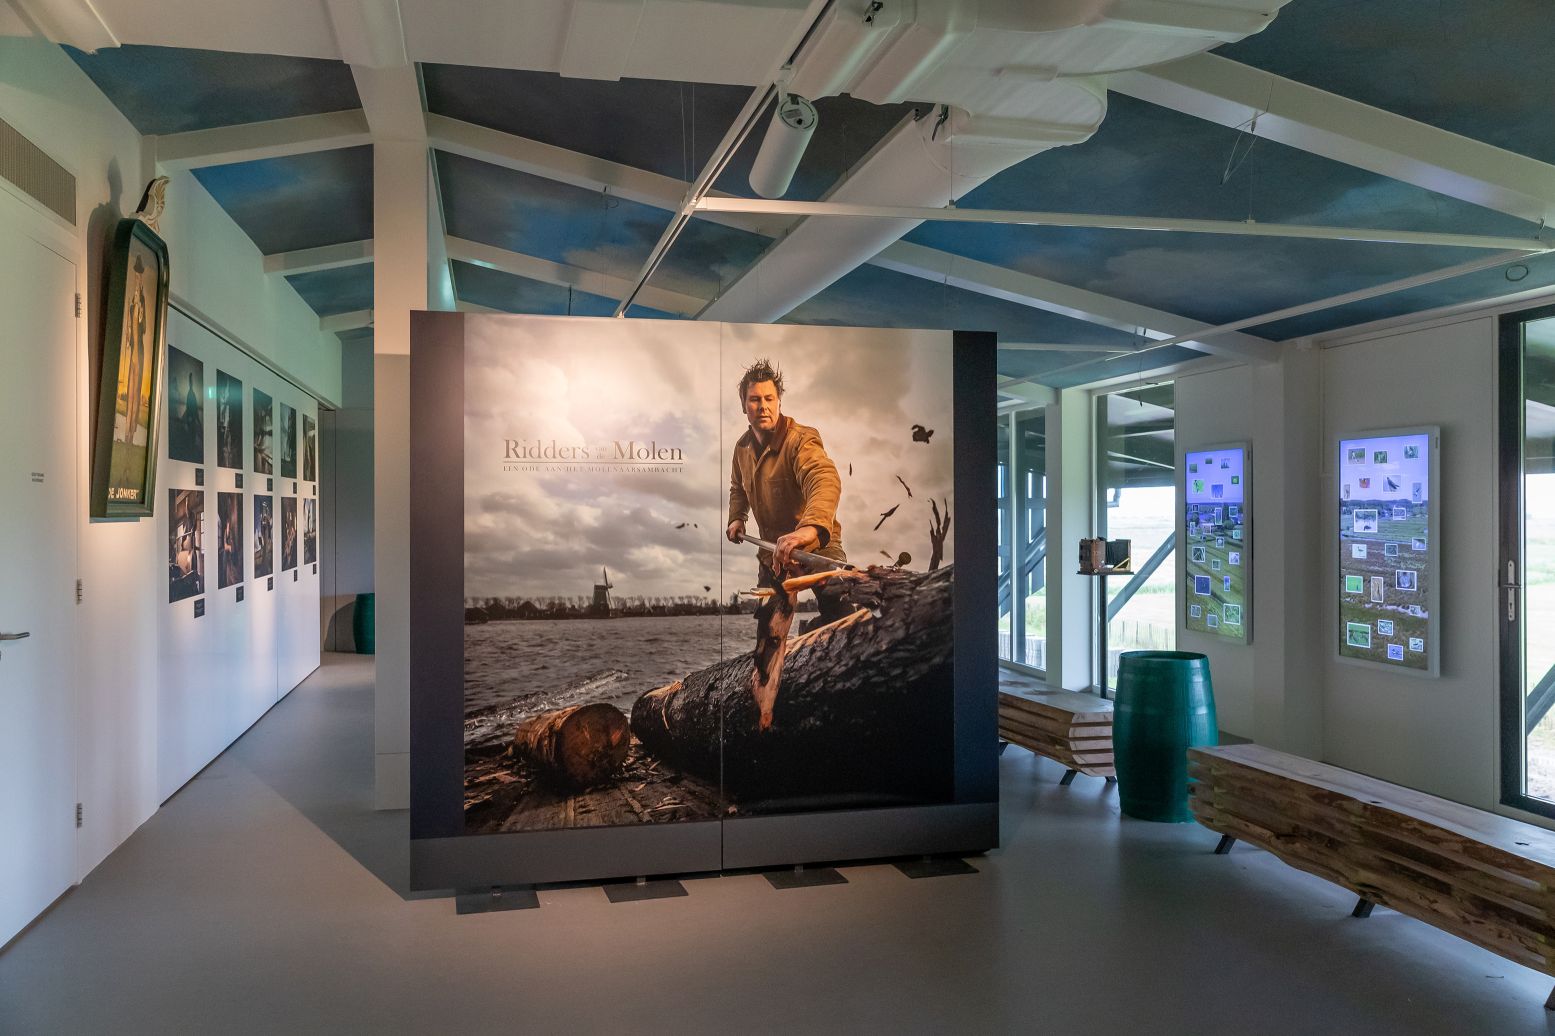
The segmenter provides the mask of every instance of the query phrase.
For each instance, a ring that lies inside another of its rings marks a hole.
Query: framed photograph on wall
[[[1335,647],[1341,661],[1432,676],[1439,675],[1440,590],[1438,485],[1440,429],[1433,426],[1369,432],[1341,438],[1336,446],[1337,580]]]
[[[115,231],[108,261],[108,278],[95,427],[90,512],[95,518],[136,518],[153,515],[156,465],[160,366],[165,337],[169,286],[168,248],[160,237],[143,219],[121,219]]]
[[[1185,630],[1245,644],[1251,641],[1252,599],[1251,447],[1245,441],[1186,451],[1182,464],[1183,542],[1186,549],[1179,551],[1186,592],[1182,596]]]

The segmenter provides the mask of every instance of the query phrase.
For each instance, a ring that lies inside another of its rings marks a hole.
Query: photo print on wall
[[[219,468],[243,469],[243,389],[242,382],[218,369],[217,376],[217,452]]]
[[[170,345],[167,349],[167,399],[168,457],[172,460],[201,464],[205,462],[204,417],[205,388],[202,362]]]
[[[302,418],[303,435],[302,440],[303,462],[302,481],[317,482],[317,433],[316,424],[313,418],[305,414]]]
[[[642,824],[947,801],[953,784],[953,557],[954,450],[952,338],[948,333],[788,327],[466,317],[464,328],[464,826],[472,834]],[[780,562],[745,536],[802,547],[822,559]],[[585,758],[564,757],[555,748],[574,727],[599,749]],[[861,570],[826,576],[845,560]]]
[[[1340,658],[1435,674],[1437,653],[1434,606],[1435,559],[1425,547],[1430,541],[1435,433],[1434,428],[1350,438],[1340,442],[1338,483],[1351,482],[1363,488],[1339,500],[1339,558],[1341,592],[1338,612],[1337,647]],[[1371,473],[1364,479],[1357,474],[1361,469]]]
[[[297,498],[283,495],[280,502],[281,522],[281,562],[283,570],[295,569],[298,564],[298,543]]]
[[[303,499],[304,516],[303,559],[303,564],[314,564],[317,560],[318,529],[317,524],[317,501],[311,498]]]
[[[205,593],[205,578],[203,544],[204,493],[199,490],[169,489],[168,549],[169,579],[169,603],[176,602]]]
[[[283,402],[280,406],[280,475],[284,478],[297,478],[297,453],[296,449],[297,429],[297,411]]]
[[[253,469],[256,473],[269,475],[273,473],[273,406],[271,397],[256,387],[253,391]]]
[[[273,574],[274,557],[273,550],[273,497],[269,495],[255,495],[254,500],[254,573],[255,579]]]
[[[245,550],[243,504],[243,493],[218,492],[218,588],[223,588],[244,582]]]

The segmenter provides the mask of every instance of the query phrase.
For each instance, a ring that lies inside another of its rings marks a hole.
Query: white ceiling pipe
[[[802,96],[780,91],[768,128],[752,164],[748,179],[752,189],[764,198],[777,199],[786,194],[801,160],[818,124],[818,114],[813,104]]]
[[[938,208],[847,203],[831,201],[813,202],[714,197],[706,197],[697,203],[697,211],[811,217],[815,216],[995,224],[1010,225],[1312,239],[1486,249],[1493,250],[1544,248],[1544,242],[1537,238],[1268,223],[1252,222],[1011,210]]]

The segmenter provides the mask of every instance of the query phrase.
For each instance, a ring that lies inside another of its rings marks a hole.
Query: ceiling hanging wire
[[[790,64],[804,49],[836,0],[811,0],[806,26],[796,45],[773,70],[774,74],[764,85],[754,90],[717,146],[646,259],[625,296],[620,301],[613,315],[622,317],[657,269],[691,218],[698,204],[708,193],[756,124],[757,118],[778,94],[774,75],[782,66]],[[692,111],[692,143],[695,147],[695,83],[691,90]]]

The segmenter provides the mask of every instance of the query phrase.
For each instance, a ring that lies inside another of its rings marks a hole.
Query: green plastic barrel
[[[352,629],[356,652],[360,654],[375,654],[375,593],[365,593],[356,595],[352,624]]]
[[[1216,745],[1219,739],[1208,660],[1204,654],[1172,651],[1134,651],[1121,654],[1114,717],[1114,753],[1121,812],[1137,819],[1162,822],[1187,822],[1193,819],[1188,806],[1187,750],[1192,747]]]

